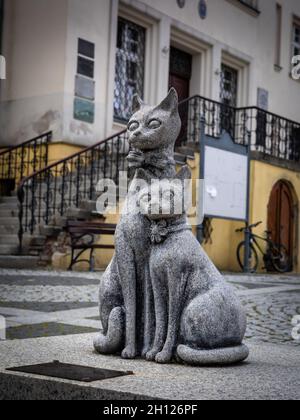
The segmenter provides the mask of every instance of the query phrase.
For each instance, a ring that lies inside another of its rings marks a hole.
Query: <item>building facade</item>
[[[138,92],[149,104],[155,104],[165,96],[170,86],[175,86],[181,101],[196,95],[227,107],[240,110],[252,107],[251,119],[255,120],[253,158],[251,166],[251,221],[263,220],[261,231],[271,226],[276,232],[284,226],[285,244],[289,247],[295,270],[300,270],[298,240],[300,233],[298,210],[300,195],[300,129],[296,123],[300,121],[300,80],[293,76],[292,58],[300,54],[300,3],[296,0],[163,0],[25,0],[1,0],[1,53],[6,59],[6,80],[1,81],[0,128],[0,147],[16,145],[48,131],[53,132],[50,154],[53,162],[124,129],[130,113],[133,93]],[[230,270],[236,269],[235,247],[242,237],[235,233],[236,223],[214,220],[211,226],[211,242],[207,241],[206,248],[220,268]],[[231,115],[226,114],[223,119],[232,119]]]

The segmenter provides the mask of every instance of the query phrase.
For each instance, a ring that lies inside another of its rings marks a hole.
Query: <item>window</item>
[[[276,69],[281,70],[281,49],[282,29],[282,6],[278,4],[276,6],[276,18],[277,22],[276,31],[276,36],[275,63],[275,67]]]
[[[221,102],[226,105],[233,107],[237,107],[238,84],[238,72],[237,70],[226,65],[222,63],[221,80]]]
[[[75,87],[74,110],[74,119],[93,124],[95,115],[95,83],[94,78],[95,56],[95,44],[79,38],[78,43],[77,72],[75,79]]]
[[[237,107],[238,93],[238,71],[235,69],[224,64],[222,64],[221,73],[220,98],[221,103],[225,105],[221,107],[221,113],[220,117],[221,121],[221,130],[226,130],[232,137],[234,136],[235,120],[235,108]]]
[[[239,0],[242,4],[247,6],[255,10],[258,10],[258,0]]]
[[[0,0],[0,54],[2,53],[3,47],[3,30],[4,12],[4,0]]]
[[[255,17],[259,16],[260,13],[259,8],[259,1],[257,0],[226,0],[228,1],[236,6],[240,7],[242,9]]]
[[[295,20],[293,24],[293,33],[292,52],[292,56],[296,56],[300,55],[300,21],[296,20]]]
[[[119,17],[118,26],[116,64],[114,102],[114,116],[115,120],[122,122],[128,121],[132,112],[132,102],[133,96],[137,93],[142,98],[144,94],[144,80],[145,58],[145,52],[146,30],[142,27]]]

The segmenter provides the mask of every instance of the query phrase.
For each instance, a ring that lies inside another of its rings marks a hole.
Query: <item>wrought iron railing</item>
[[[20,181],[31,174],[43,169],[48,166],[48,154],[49,146],[52,136],[52,132],[48,132],[22,144],[5,150],[0,153],[0,179],[1,183],[11,184],[12,188],[17,185],[18,185]]]
[[[256,107],[251,107],[247,108],[241,108],[236,110],[236,116],[235,141],[241,143],[245,143],[248,135],[250,134],[251,142],[251,150],[263,153],[265,155],[296,164],[300,164],[300,123],[293,121],[272,113],[268,112]]]
[[[265,155],[294,163],[300,163],[300,123],[293,121],[272,113],[268,112],[256,107],[235,108],[198,96],[196,96],[180,104],[180,112],[183,123],[183,127],[177,144],[185,144],[193,142],[198,142],[200,137],[200,115],[205,119],[205,131],[207,135],[218,138],[224,129],[228,132],[236,143],[246,145],[251,138],[251,150],[263,153]]]
[[[199,96],[194,96],[180,103],[179,110],[182,122],[182,129],[177,142],[178,145],[185,145],[189,143],[198,143],[200,136],[200,128],[201,116],[205,121],[205,131],[207,135],[217,138],[221,136],[223,130],[229,132],[233,139],[235,138],[236,116],[236,109],[218,102]]]
[[[123,131],[86,149],[35,173],[22,181],[18,193],[20,208],[19,218],[20,224],[19,234],[20,244],[22,248],[22,239],[25,232],[33,234],[38,226],[54,223],[57,216],[65,216],[69,208],[79,208],[82,202],[96,199],[96,187],[99,180],[105,178],[110,178],[118,185],[119,172],[127,170],[126,156],[129,150],[127,131]],[[218,138],[224,129],[229,132],[235,142],[241,144],[248,144],[250,138],[252,149],[277,158],[286,160],[296,163],[300,163],[300,124],[254,107],[237,109],[199,96],[195,96],[179,104],[179,110],[182,120],[182,128],[177,145],[186,145],[199,142],[200,134],[200,121],[204,116],[205,124],[205,131],[207,135]]]
[[[119,172],[127,170],[127,163],[125,158],[129,151],[127,139],[127,132],[123,131],[82,151],[51,165],[46,168],[35,173],[22,181],[18,190],[19,208],[19,232],[20,248],[22,248],[22,241],[24,233],[28,233],[33,234],[38,226],[53,224],[58,216],[64,216],[70,208],[79,208],[81,204],[88,200],[92,201],[96,199],[96,187],[99,180],[107,178],[112,179],[118,186]]]

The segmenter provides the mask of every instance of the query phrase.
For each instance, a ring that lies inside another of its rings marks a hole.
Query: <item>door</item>
[[[293,260],[294,232],[294,222],[295,218],[292,192],[288,183],[284,181],[279,181],[274,187],[271,194],[268,210],[268,229],[271,233],[272,240],[277,243],[285,246],[290,257],[291,263]]]
[[[170,61],[169,84],[169,88],[174,87],[178,94],[179,102],[181,102],[188,98],[190,93],[190,82],[192,74],[192,56],[189,54],[176,48],[171,47],[170,54]],[[189,111],[188,102],[179,106],[179,112],[182,122],[182,127],[177,144],[178,145],[182,144],[187,142],[188,130],[188,115]]]

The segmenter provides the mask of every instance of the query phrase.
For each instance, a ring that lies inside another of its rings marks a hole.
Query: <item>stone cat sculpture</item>
[[[183,181],[190,177],[191,173],[188,167],[184,167],[174,179],[182,181],[179,185],[164,181],[155,183],[141,191],[139,196],[141,212],[151,223],[149,238],[152,242],[149,263],[152,291],[154,299],[155,313],[155,338],[151,349],[146,355],[147,360],[162,363],[169,363],[175,354],[179,360],[192,365],[220,365],[236,363],[245,360],[249,354],[248,348],[242,344],[246,329],[246,316],[242,307],[231,286],[227,284],[197,241],[192,232],[183,209],[182,214],[175,214],[174,209],[180,209],[180,205],[183,201]],[[149,186],[151,180],[146,172],[139,170],[138,176],[146,179]]]
[[[114,354],[122,351],[122,357],[129,359],[148,352],[150,347],[150,339],[144,326],[148,311],[144,307],[144,293],[149,284],[149,276],[148,269],[150,250],[147,232],[150,222],[137,212],[127,213],[122,216],[116,232],[115,243],[115,254],[101,281],[99,294],[100,306],[100,315],[103,331],[94,342],[95,349],[102,354]],[[147,106],[136,96],[133,103],[134,114],[128,124],[129,142],[132,150],[128,157],[129,165],[135,171],[139,168],[143,168],[146,174],[152,179],[173,178],[176,174],[174,157],[174,146],[181,128],[181,122],[178,111],[178,97],[175,90],[171,89],[167,97],[156,107]],[[134,206],[136,201],[136,195],[134,185],[138,175],[135,175],[127,200]]]

